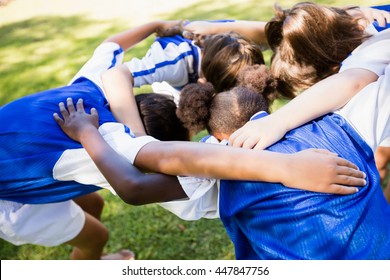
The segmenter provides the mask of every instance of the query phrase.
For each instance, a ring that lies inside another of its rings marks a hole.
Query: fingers
[[[375,20],[377,21],[379,26],[382,27],[386,27],[386,23],[389,23],[390,21],[390,13],[385,11],[380,11],[380,15],[375,16]]]
[[[59,109],[62,116],[65,120],[69,117],[69,113],[65,106],[63,102],[60,102],[59,105]]]
[[[66,103],[67,104],[67,108],[70,114],[75,112],[76,111],[74,106],[72,98],[68,97],[70,98],[67,98]]]
[[[66,101],[66,105],[62,102],[59,103],[59,110],[63,118],[63,119],[56,113],[52,114],[56,122],[61,125],[69,118],[70,114],[72,114],[78,112],[85,112],[84,106],[83,103],[83,99],[80,98],[76,104],[76,109],[75,107],[72,98],[68,97]],[[94,109],[94,115],[98,116],[96,109]]]
[[[336,184],[332,184],[329,189],[329,193],[330,192],[334,194],[338,194],[343,195],[353,194],[357,192],[358,192],[358,188],[354,187],[350,187]]]
[[[321,149],[312,148],[308,149],[308,150],[318,153],[326,155],[335,156],[337,157],[338,155],[335,153],[325,149]]]
[[[351,162],[345,159],[338,157],[337,156],[336,161],[337,165],[339,166],[340,170],[344,170],[340,167],[345,167],[350,168],[356,170],[360,169],[357,167],[359,166],[357,166]]]
[[[96,108],[91,108],[90,114],[95,117],[98,117],[98,110],[97,112]]]
[[[76,104],[77,112],[85,112],[83,103],[83,99],[80,98]],[[73,106],[73,101],[72,104]]]
[[[251,148],[255,147],[258,142],[258,139],[254,137],[248,137],[242,144],[242,148],[249,149],[253,149]]]
[[[57,124],[61,126],[61,128],[64,123],[64,120],[62,118],[61,119],[57,113],[54,113],[53,116]]]

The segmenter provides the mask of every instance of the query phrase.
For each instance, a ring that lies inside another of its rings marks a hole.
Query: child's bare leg
[[[74,246],[74,249],[71,255],[71,259],[93,259],[116,260],[129,260],[135,258],[134,253],[128,250],[120,250],[119,252],[110,254],[103,255],[103,250],[108,240],[109,235],[108,230],[100,221],[100,219],[104,204],[104,200],[101,195],[95,192],[78,198],[73,200],[84,210],[86,216],[86,220],[83,228],[79,235],[68,243]]]
[[[99,220],[100,220],[104,205],[104,200],[102,196],[97,192],[94,192],[74,199],[74,200],[83,210]]]
[[[376,165],[380,175],[381,183],[384,180],[387,174],[387,167],[390,162],[390,147],[383,147],[379,146],[376,151],[375,156]]]
[[[104,248],[108,240],[109,233],[107,228],[97,219],[88,213],[84,212],[86,217],[84,226],[80,233],[73,239],[66,243],[75,246],[71,255],[71,259],[75,260],[82,259],[87,260],[100,259]]]
[[[390,178],[388,182],[388,183],[385,189],[384,190],[384,195],[389,204],[390,204]]]

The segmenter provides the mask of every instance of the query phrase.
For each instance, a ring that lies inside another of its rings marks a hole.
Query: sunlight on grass
[[[203,0],[181,1],[179,5],[167,0],[163,10],[156,6],[147,8],[147,1],[123,1],[121,7],[113,7],[109,1],[104,1],[101,7],[85,7],[83,1],[68,1],[80,5],[71,5],[64,1],[49,1],[38,0],[30,2],[37,14],[30,14],[27,6],[16,11],[10,6],[10,10],[0,9],[1,24],[0,29],[0,105],[28,94],[67,84],[92,54],[94,49],[106,38],[151,18],[156,19],[232,19],[267,20],[273,16],[272,8],[275,0],[219,0],[215,1]],[[136,207],[127,205],[119,199],[106,191],[100,191],[106,199],[106,203],[102,219],[110,231],[110,239],[105,252],[113,252],[123,248],[134,250],[138,259],[234,259],[234,250],[220,220],[203,220],[191,222],[181,220],[157,205],[148,205]],[[68,259],[72,248],[67,245],[49,248],[30,245],[14,246],[0,239],[0,259]],[[153,38],[149,38],[124,55],[126,60],[144,55]],[[339,6],[352,3],[350,1],[324,1],[317,2]],[[277,100],[272,106],[272,112],[285,104],[286,100]],[[288,7],[297,1],[277,1],[282,7]],[[89,17],[87,13],[79,12],[83,7],[87,12],[97,10],[95,17]],[[192,139],[197,141],[207,134],[204,130]],[[51,15],[44,14],[51,7],[56,8],[56,12]],[[143,87],[136,92],[149,92],[151,87]],[[356,0],[352,4],[367,5],[365,1]],[[269,62],[271,54],[269,51],[264,53],[265,59]],[[134,3],[138,3],[136,11],[131,10]],[[123,11],[134,16],[125,18]],[[387,3],[384,1],[375,1],[375,4]],[[19,1],[14,1],[16,8]],[[20,17],[24,12],[26,17]],[[50,7],[45,7],[46,2]]]

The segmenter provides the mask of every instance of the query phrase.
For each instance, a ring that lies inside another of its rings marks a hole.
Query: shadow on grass
[[[179,9],[169,15],[169,19],[186,19],[191,20],[224,19],[251,20],[267,21],[272,17],[273,11],[272,6],[273,8],[274,1],[259,1],[255,0],[249,1],[245,1],[245,3],[240,3],[240,5],[221,2],[222,4],[210,8],[210,1],[204,0],[197,3],[191,6],[181,9]]]
[[[74,75],[92,54],[97,45],[114,32],[115,27],[114,23],[108,27],[98,22],[89,20],[79,16],[72,17],[40,17],[6,25],[0,27],[0,51],[0,74],[2,81],[0,85],[0,105],[4,104],[12,100],[28,94],[67,84]]]

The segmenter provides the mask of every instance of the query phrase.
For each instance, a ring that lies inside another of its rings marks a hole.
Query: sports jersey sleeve
[[[197,220],[203,218],[212,219],[219,218],[219,181],[215,179],[211,179],[191,177],[186,177],[178,176],[178,180],[188,197],[187,199],[177,200],[167,202],[159,203],[159,205],[184,220]]]
[[[390,59],[390,28],[383,31],[378,33],[377,33],[354,50],[350,56],[342,62],[340,73],[348,69],[357,68],[361,68],[372,71],[379,76],[383,75],[386,67],[389,63]]]
[[[178,176],[178,180],[182,187],[188,198],[186,199],[171,201],[158,204],[184,220],[197,220],[203,218],[212,219],[219,218],[219,180],[215,179],[202,178],[192,177]],[[214,144],[220,144],[216,138],[210,135],[209,135],[201,139],[200,142]]]
[[[198,75],[199,48],[191,43],[190,41],[178,36],[168,37],[158,38],[151,46],[146,55],[142,59],[134,58],[129,61],[124,63],[129,69],[132,74],[134,81],[134,86],[139,87],[143,85],[151,85],[155,82],[161,82],[165,81],[174,87],[181,87],[192,81],[192,77]]]
[[[103,92],[103,86],[101,77],[102,73],[111,68],[123,62],[124,52],[122,48],[117,43],[111,42],[104,42],[95,49],[93,55],[74,77],[69,84],[73,83],[78,79],[82,77],[86,78],[90,80],[96,84]]]
[[[115,192],[104,177],[100,172],[88,154],[82,147],[81,149],[72,149],[66,150],[56,164],[53,170],[53,176],[56,180],[65,181],[75,181],[82,184],[89,185],[95,185],[110,190],[113,194]],[[153,141],[159,141],[151,136],[134,137],[125,126],[119,123],[105,123],[99,127],[99,131],[107,143],[118,153],[127,159],[131,163],[133,164],[136,156],[143,146]]]
[[[353,68],[363,68],[375,72],[379,77],[377,81],[370,84],[365,87],[356,95],[342,108],[336,112],[341,115],[354,127],[374,151],[380,143],[390,136],[390,124],[389,120],[390,114],[390,48],[390,29],[378,33],[360,46],[344,61],[341,70],[342,71]]]

